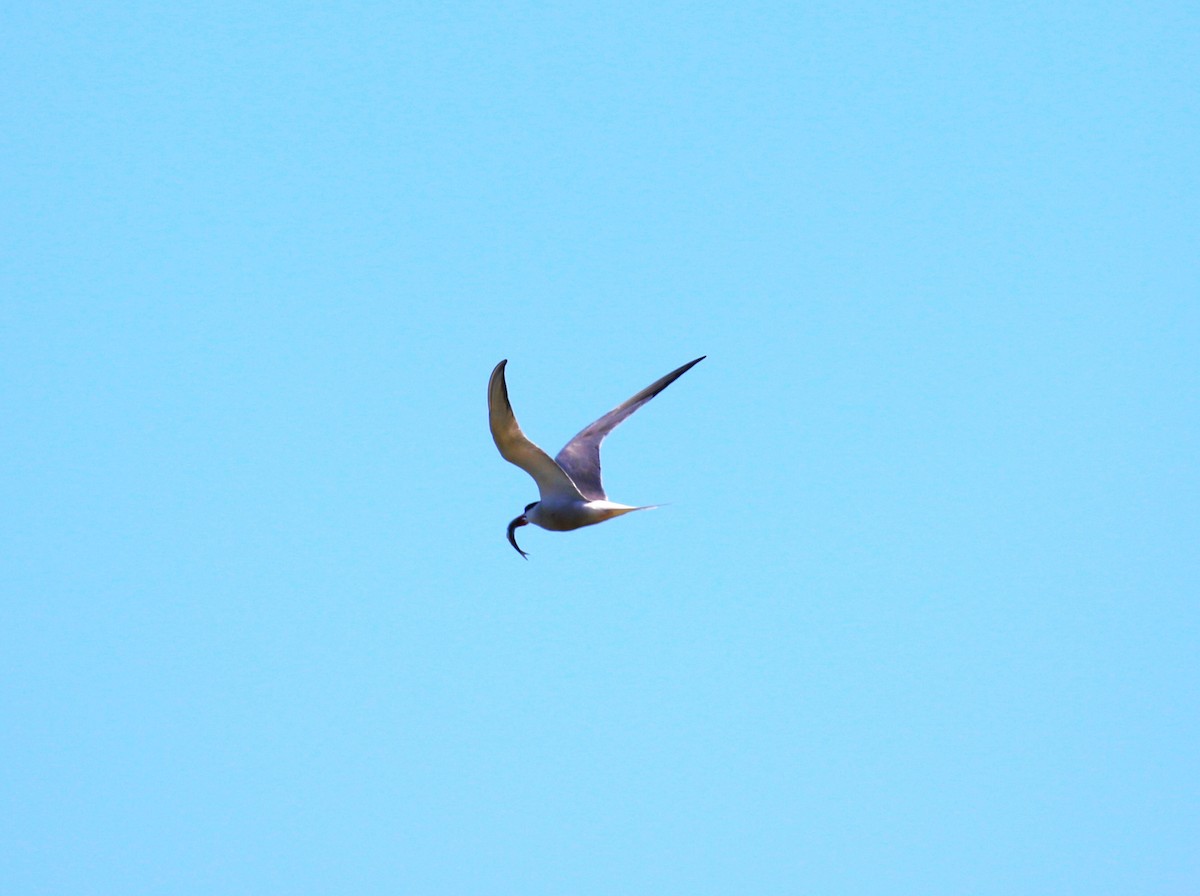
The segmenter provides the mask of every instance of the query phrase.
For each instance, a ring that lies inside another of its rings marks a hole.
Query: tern
[[[491,375],[488,388],[489,423],[492,435],[501,456],[529,474],[538,486],[540,499],[526,506],[524,512],[508,524],[507,539],[523,558],[529,557],[517,544],[514,533],[518,527],[533,524],[550,531],[567,531],[594,524],[638,510],[650,509],[654,506],[632,506],[609,501],[601,481],[600,448],[602,441],[612,430],[706,356],[702,356],[665,375],[589,425],[572,438],[554,459],[525,436],[516,419],[509,400],[505,376],[506,359],[498,362]]]

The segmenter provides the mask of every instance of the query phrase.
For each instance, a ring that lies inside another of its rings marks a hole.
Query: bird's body
[[[641,507],[620,504],[606,500],[582,501],[568,498],[564,499],[552,498],[539,501],[525,513],[528,522],[550,531],[567,531],[599,523],[636,510],[650,509],[649,505]]]
[[[508,538],[514,548],[524,556],[513,535],[516,528],[529,524],[553,531],[567,531],[602,522],[636,510],[649,509],[655,505],[633,506],[609,501],[601,481],[599,450],[603,439],[620,423],[702,359],[703,355],[666,375],[582,430],[552,459],[521,431],[509,402],[504,372],[507,361],[501,361],[492,372],[488,388],[489,422],[493,438],[502,457],[529,473],[538,485],[541,500],[528,504],[524,512],[508,525]]]

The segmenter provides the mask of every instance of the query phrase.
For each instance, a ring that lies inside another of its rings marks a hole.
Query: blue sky
[[[320,893],[1194,894],[1200,875],[1198,505],[1200,287],[1196,11],[1184,3],[1000,4],[223,4],[9,4],[0,16],[0,326],[2,503],[0,569],[0,889],[17,894]],[[624,425],[605,445],[606,482],[614,500],[670,506],[568,534],[522,529],[526,563],[504,541],[504,525],[537,495],[528,476],[499,459],[486,427],[486,376],[502,357],[523,428],[552,453],[587,421],[698,354],[709,357]]]

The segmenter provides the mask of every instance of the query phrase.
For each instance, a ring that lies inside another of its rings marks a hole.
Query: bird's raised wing
[[[606,495],[601,481],[600,448],[602,441],[613,429],[706,356],[702,356],[669,373],[586,427],[569,441],[555,458],[557,465],[566,472],[582,494],[590,500],[606,500]]]
[[[491,375],[488,390],[489,420],[492,436],[502,457],[527,472],[537,483],[542,501],[552,496],[584,500],[583,496],[567,473],[539,447],[527,438],[520,428],[509,402],[504,372],[507,361],[503,360],[496,366]]]

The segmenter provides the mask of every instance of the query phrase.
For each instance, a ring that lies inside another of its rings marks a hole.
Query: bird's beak
[[[523,558],[527,559],[529,555],[520,548],[515,539],[514,533],[516,529],[522,526],[528,525],[528,520],[525,514],[522,514],[509,523],[507,529],[507,538],[514,548]]]

